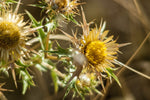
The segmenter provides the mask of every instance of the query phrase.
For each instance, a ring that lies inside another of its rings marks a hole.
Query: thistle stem
[[[47,51],[48,51],[49,47],[49,42],[50,32],[50,30],[47,34],[45,47],[45,51]],[[47,54],[48,56],[47,52],[45,52],[45,58],[47,58]]]
[[[133,60],[136,55],[140,50],[146,41],[149,37],[150,35],[150,31],[140,45],[129,59],[126,63],[127,66],[132,60]],[[126,69],[125,68],[124,66],[117,74],[118,77],[121,73],[122,72]]]
[[[44,66],[45,66],[51,70],[53,69],[54,73],[55,71],[57,75],[63,78],[65,78],[67,76],[56,69],[54,69],[54,67],[44,62],[40,63]]]
[[[116,62],[120,65],[136,73],[148,79],[150,79],[150,76],[144,74],[128,66],[124,64],[123,63],[116,60],[114,61]]]

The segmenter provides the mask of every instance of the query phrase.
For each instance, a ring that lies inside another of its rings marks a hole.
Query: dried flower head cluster
[[[72,14],[76,13],[77,10],[78,12],[77,6],[81,4],[77,2],[80,0],[46,0],[47,5],[48,3],[47,12],[52,12],[52,14],[57,14],[61,13],[67,15],[68,14]]]
[[[5,63],[12,62],[16,60],[16,61],[24,56],[24,52],[26,52],[26,47],[25,47],[27,44],[26,45],[27,35],[29,35],[31,31],[34,31],[29,27],[31,26],[26,24],[28,23],[23,21],[24,19],[22,15],[20,14],[16,14],[17,10],[16,8],[16,12],[12,12],[12,10],[6,9],[2,9],[0,12],[0,61],[1,61]]]

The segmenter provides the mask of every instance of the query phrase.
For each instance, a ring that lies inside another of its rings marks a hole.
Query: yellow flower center
[[[11,22],[3,21],[1,22],[0,23],[0,48],[2,48],[6,49],[11,48],[17,45],[19,41],[20,37],[20,32],[18,27],[13,23]]]
[[[89,62],[95,65],[100,64],[103,62],[104,62],[105,59],[107,55],[106,49],[107,49],[104,43],[100,41],[94,41],[90,43],[89,43],[86,48],[85,50],[85,54]]]

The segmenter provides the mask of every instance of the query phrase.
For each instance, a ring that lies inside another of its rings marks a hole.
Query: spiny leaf
[[[92,90],[93,90],[100,95],[104,96],[103,95],[103,93],[96,89],[97,88],[92,88]]]
[[[85,100],[84,96],[82,94],[78,89],[75,83],[74,86],[74,87],[76,91],[82,99],[83,100]]]
[[[22,94],[25,94],[27,90],[28,86],[28,84],[26,80],[23,80],[23,85]]]
[[[46,19],[47,22],[45,26],[47,27],[47,32],[49,32],[55,30],[57,27],[57,22],[54,20],[50,21],[49,19]]]
[[[58,90],[58,83],[57,82],[58,78],[56,73],[52,70],[51,72],[51,76],[54,84],[54,90],[56,94]]]
[[[72,14],[70,14],[66,16],[62,14],[61,15],[61,16],[70,21],[71,21],[76,24],[79,25],[79,23],[74,19],[74,15]]]
[[[28,87],[29,88],[30,86],[34,86],[35,85],[32,79],[32,78],[28,72],[27,69],[21,70],[23,69],[19,69],[19,73],[22,79],[23,87],[22,94],[26,94],[25,93]]]
[[[43,51],[45,47],[45,38],[46,36],[44,31],[41,27],[39,30],[38,28],[38,32],[41,44]],[[43,20],[40,22],[38,22],[27,10],[26,12],[27,14],[31,20],[33,24],[33,27],[37,27],[42,26],[42,22]]]
[[[17,62],[16,60],[16,64],[24,68],[26,68],[30,66],[28,65],[23,64],[19,59]]]
[[[45,0],[41,0],[40,2],[39,0],[39,4],[31,4],[28,6],[36,7],[43,8],[43,9],[47,7],[47,2],[46,4]]]
[[[17,1],[13,0],[8,0],[5,2],[10,3],[19,3]]]
[[[29,6],[42,8],[46,8],[46,5],[44,4],[30,4]]]
[[[69,49],[64,49],[58,44],[57,50],[50,51],[46,51],[44,52],[48,52],[56,54],[60,57],[65,56],[69,56],[71,53]]]
[[[121,85],[118,78],[117,77],[113,72],[113,70],[109,68],[106,68],[108,75],[112,76],[116,81],[121,88]]]
[[[64,100],[69,93],[72,88],[73,88],[73,84],[69,84],[64,96],[63,99]]]

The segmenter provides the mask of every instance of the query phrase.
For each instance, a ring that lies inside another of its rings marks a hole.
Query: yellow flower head
[[[90,22],[89,25],[86,21],[85,16],[82,10],[83,20],[83,24],[82,22],[81,26],[83,30],[83,36],[82,34],[81,39],[78,39],[74,33],[74,37],[73,37],[68,34],[64,32],[63,33],[70,38],[70,39],[76,47],[77,48],[78,48],[81,53],[84,54],[87,59],[88,63],[86,66],[87,69],[89,69],[89,71],[98,72],[107,72],[107,68],[112,68],[114,67],[114,63],[116,63],[117,56],[119,49],[120,46],[117,42],[116,44],[116,40],[113,40],[113,36],[106,37],[109,31],[108,30],[104,30],[105,28],[106,22],[102,23],[101,22],[99,29],[97,26],[94,28],[90,28]]]
[[[77,2],[80,0],[46,0],[46,1],[48,5],[47,12],[53,11],[52,12],[57,14],[60,13],[67,14],[71,14],[74,13],[72,14],[76,13],[77,10],[78,12],[77,6],[81,4]]]
[[[119,50],[119,44],[116,43],[116,40],[113,40],[113,36],[106,37],[109,31],[107,30],[104,31],[104,30],[106,23],[101,23],[99,29],[98,27],[91,29],[89,27],[90,24],[87,24],[86,21],[84,13],[83,14],[83,24],[81,25],[83,30],[83,35],[81,40],[80,41],[79,47],[82,53],[87,57],[89,64],[88,63],[88,68],[94,70],[92,71],[102,72],[106,72],[106,68],[114,67],[113,63],[115,63],[115,59],[117,59],[117,54]]]
[[[117,53],[119,50],[119,44],[116,43],[116,40],[113,40],[113,36],[106,37],[109,31],[108,30],[104,31],[105,23],[105,21],[103,25],[102,22],[99,28],[96,28],[98,27],[92,29],[86,28],[89,27],[88,24],[82,24],[83,31],[83,35],[79,45],[81,52],[87,57],[89,64],[88,68],[92,68],[95,72],[95,70],[99,72],[106,72],[106,68],[115,66],[113,64],[115,59],[117,59]]]
[[[27,22],[23,22],[23,18],[24,19],[22,15],[18,14],[17,15],[18,8],[19,6],[17,6],[16,10],[13,13],[12,10],[8,10],[8,8],[6,9],[2,9],[0,12],[0,61],[2,61],[6,63],[14,61],[20,59],[21,56],[24,56],[24,51],[25,53],[26,49],[25,45],[28,45],[26,44],[27,36],[32,31],[34,30],[30,28],[31,27],[27,25],[26,26]],[[18,3],[18,5],[21,4],[19,3]]]

